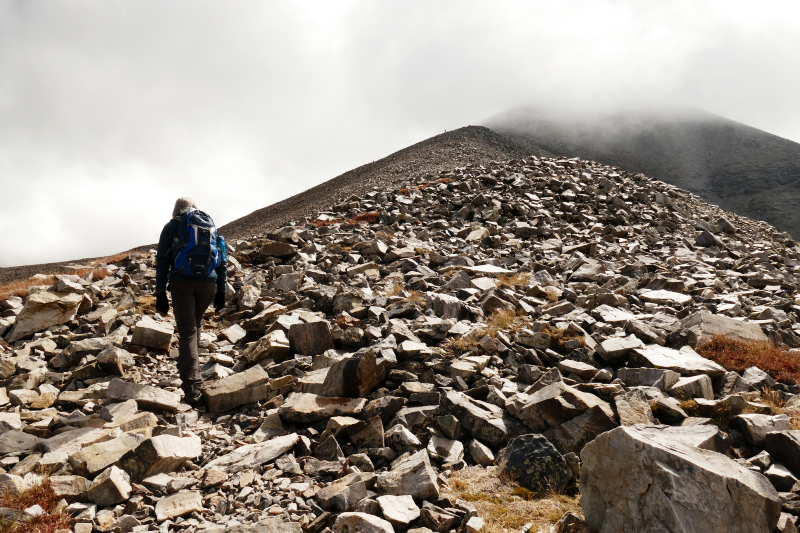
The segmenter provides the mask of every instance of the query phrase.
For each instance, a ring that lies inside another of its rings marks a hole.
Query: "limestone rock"
[[[394,529],[390,523],[376,516],[358,512],[347,512],[339,515],[336,520],[333,527],[334,533],[394,533]]]
[[[159,499],[155,507],[156,519],[159,523],[165,520],[170,520],[194,512],[199,512],[203,510],[202,501],[202,494],[198,491],[181,492],[165,498]]]
[[[333,338],[327,321],[314,321],[316,322],[293,324],[289,330],[289,343],[291,347],[291,352],[294,353],[309,356],[316,356],[322,354],[326,351],[335,347]]]
[[[400,496],[409,495],[418,499],[437,498],[439,494],[439,488],[435,472],[431,466],[427,450],[422,450],[397,463],[390,471],[378,475],[377,484],[377,490],[380,494]]]
[[[74,318],[78,311],[82,298],[80,294],[51,292],[36,292],[29,296],[23,308],[17,316],[12,329],[7,335],[5,340],[10,343],[47,328],[70,321]]]
[[[140,407],[147,409],[160,409],[168,411],[176,411],[179,405],[180,400],[177,394],[162,389],[157,387],[133,383],[115,378],[109,384],[106,394],[108,399],[114,401],[120,401],[135,400]]]
[[[129,482],[130,480],[127,473],[115,466],[111,466],[95,478],[88,490],[88,497],[98,505],[103,506],[115,505],[129,499],[132,488]]]
[[[757,324],[736,320],[722,315],[709,313],[705,311],[701,311],[688,316],[680,322],[680,330],[687,334],[687,339],[692,346],[703,344],[718,335],[742,341],[768,342],[768,339]]]
[[[144,316],[134,327],[131,343],[135,345],[150,347],[156,349],[165,351],[169,349],[174,331],[174,327],[170,324],[166,322],[157,322],[148,316]]]
[[[650,436],[633,427],[621,427],[603,434],[585,446],[581,454],[581,505],[587,522],[603,533],[627,530],[644,531],[768,532],[774,528],[780,515],[780,503],[776,491],[765,478],[720,454],[688,446],[666,436]]]
[[[257,365],[243,372],[237,373],[209,385],[204,391],[204,397],[207,410],[211,413],[218,413],[233,409],[242,405],[267,399],[271,389],[271,382],[268,374],[261,366]]]

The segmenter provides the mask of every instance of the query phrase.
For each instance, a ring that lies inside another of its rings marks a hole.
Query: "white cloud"
[[[177,196],[194,195],[220,225],[444,130],[477,123],[509,107],[531,102],[577,106],[668,99],[695,105],[794,140],[800,140],[795,89],[799,80],[793,57],[800,46],[800,16],[793,2],[659,2],[566,0],[550,1],[360,1],[244,2],[117,0],[66,2],[21,0],[0,4],[0,194],[4,199],[0,222],[4,243],[0,266],[102,255],[156,240]]]

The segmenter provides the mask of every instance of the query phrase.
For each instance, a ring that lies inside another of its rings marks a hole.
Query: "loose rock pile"
[[[768,225],[725,213],[682,190],[591,162],[532,158],[480,167],[459,168],[392,190],[375,190],[289,227],[230,244],[228,307],[216,318],[210,310],[201,338],[205,409],[193,410],[180,399],[173,320],[153,313],[154,255],[140,254],[111,266],[103,279],[62,275],[54,286],[33,287],[29,296],[0,302],[0,407],[0,486],[18,492],[45,474],[76,520],[75,532],[221,529],[320,533],[425,531],[478,533],[486,526],[472,505],[457,498],[447,482],[453,472],[472,464],[487,467],[533,492],[579,491],[587,524],[568,514],[553,529],[562,531],[773,531],[794,531],[800,508],[800,435],[787,414],[775,415],[761,400],[765,390],[790,413],[800,402],[798,384],[778,382],[755,366],[739,375],[699,355],[693,348],[716,335],[800,347],[797,288],[800,246]]]

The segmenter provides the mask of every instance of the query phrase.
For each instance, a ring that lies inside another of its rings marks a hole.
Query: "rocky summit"
[[[584,518],[568,513],[540,531],[793,532],[800,510],[799,385],[755,365],[737,372],[703,356],[703,345],[721,338],[779,348],[791,358],[800,346],[797,296],[800,247],[783,232],[700,201],[695,195],[643,176],[588,161],[534,157],[467,165],[412,179],[399,187],[377,187],[277,229],[229,242],[227,305],[219,315],[209,309],[200,339],[205,404],[195,410],[183,401],[175,363],[177,352],[174,319],[154,312],[155,253],[137,253],[84,276],[59,275],[54,285],[31,286],[26,294],[0,302],[0,483],[5,491],[23,491],[45,475],[74,521],[74,532],[196,531],[318,533],[476,533],[501,530],[459,495],[451,478],[464,468],[483,468],[530,495],[566,492],[579,495]]]

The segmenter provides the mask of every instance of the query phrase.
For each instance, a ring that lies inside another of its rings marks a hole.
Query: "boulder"
[[[57,498],[63,498],[69,501],[77,501],[85,498],[92,483],[87,479],[77,475],[54,475],[49,477],[49,481],[54,493]]]
[[[732,425],[738,429],[743,433],[750,444],[760,447],[764,447],[767,433],[775,431],[781,431],[792,430],[792,425],[788,415],[782,414],[773,416],[762,414],[740,414],[733,419]]]
[[[317,492],[316,499],[324,510],[331,512],[345,512],[351,510],[357,502],[367,497],[367,490],[363,480],[360,474],[354,473],[337,480]]]
[[[72,320],[76,315],[83,298],[80,294],[42,291],[29,296],[24,306],[18,315],[11,330],[6,336],[5,341],[11,343],[37,332]]]
[[[245,350],[242,355],[248,362],[255,363],[265,359],[271,359],[275,362],[282,362],[290,356],[290,344],[283,330],[277,329],[266,334],[262,338],[248,346]]]
[[[713,314],[706,311],[700,311],[687,317],[680,322],[679,330],[687,335],[687,339],[690,345],[695,347],[709,341],[715,336],[720,336],[746,342],[768,342],[768,338],[763,332],[759,325],[727,317],[723,315]]]
[[[206,465],[206,468],[235,469],[242,469],[256,466],[270,462],[279,457],[293,448],[300,438],[295,432],[291,434],[274,438],[260,443],[250,444],[237,448],[229,453],[213,460]]]
[[[401,531],[406,529],[410,523],[420,517],[420,510],[410,495],[401,495],[397,496],[391,495],[378,496],[377,500],[384,518],[396,529]]]
[[[395,533],[392,525],[387,521],[376,516],[359,512],[345,512],[338,516],[333,526],[334,533]]]
[[[169,411],[176,411],[180,403],[180,399],[177,394],[152,386],[133,383],[116,378],[109,383],[106,395],[109,400],[121,402],[134,399],[139,407],[147,409],[159,409]]]
[[[117,504],[127,500],[130,496],[132,489],[128,474],[116,466],[111,466],[95,478],[88,490],[88,497],[96,504],[100,506],[108,506]]]
[[[459,420],[461,427],[473,437],[494,447],[502,446],[511,438],[517,435],[526,433],[527,429],[503,409],[493,404],[474,399],[460,392],[451,390],[445,393],[442,404],[444,410]]]
[[[187,461],[199,457],[202,453],[202,448],[200,438],[196,436],[177,437],[173,435],[163,434],[143,441],[120,458],[119,465],[128,472],[132,480],[137,483],[148,476],[175,471]]]
[[[314,321],[316,322],[293,324],[290,326],[288,339],[291,349],[291,353],[309,356],[316,356],[321,354],[330,349],[335,349],[334,340],[327,321]]]
[[[571,471],[565,459],[558,451],[544,436],[537,434],[528,434],[513,438],[504,449],[499,452],[496,461],[498,475],[514,480],[522,486],[536,493],[552,492],[559,493],[563,492],[571,476]]]
[[[766,433],[764,440],[764,447],[775,460],[783,464],[787,467],[796,475],[800,476],[800,430],[780,430]]]
[[[367,403],[365,399],[357,398],[325,397],[307,393],[291,393],[279,410],[279,415],[283,421],[294,423],[312,423],[335,416],[354,416],[361,412]]]
[[[386,366],[382,364],[379,365],[374,351],[370,349],[358,352],[333,362],[327,373],[325,380],[318,394],[322,396],[333,397],[364,398],[386,377]]]
[[[376,486],[378,494],[395,495],[409,495],[419,500],[439,497],[439,489],[436,474],[432,467],[426,450],[421,450],[394,465],[391,471],[378,474]]]
[[[614,397],[614,401],[621,425],[626,426],[632,426],[636,424],[655,424],[656,422],[646,396],[640,389],[633,389],[625,393],[619,394]]]
[[[261,366],[256,365],[244,371],[234,374],[207,386],[204,392],[204,397],[207,410],[211,413],[220,413],[247,404],[263,400],[268,397],[271,389],[269,375]]]
[[[172,339],[174,331],[174,327],[170,324],[166,322],[158,322],[146,315],[140,321],[135,324],[131,341],[133,345],[143,346],[165,351],[169,349]]]
[[[582,464],[580,478],[581,505],[587,522],[603,533],[626,531],[698,532],[771,532],[778,521],[781,505],[777,493],[766,478],[721,454],[689,446],[665,434],[645,434],[640,428],[623,426],[603,434],[585,446],[581,453]]]
[[[183,491],[168,497],[159,499],[155,506],[156,520],[160,522],[173,519],[194,512],[200,512],[203,510],[202,501],[202,494],[198,491]]]
[[[644,348],[632,350],[629,359],[633,365],[672,370],[684,376],[692,376],[700,374],[707,374],[713,378],[723,375],[726,371],[722,366],[697,354],[691,347],[685,346],[679,350],[664,347],[657,345],[649,345]]]

